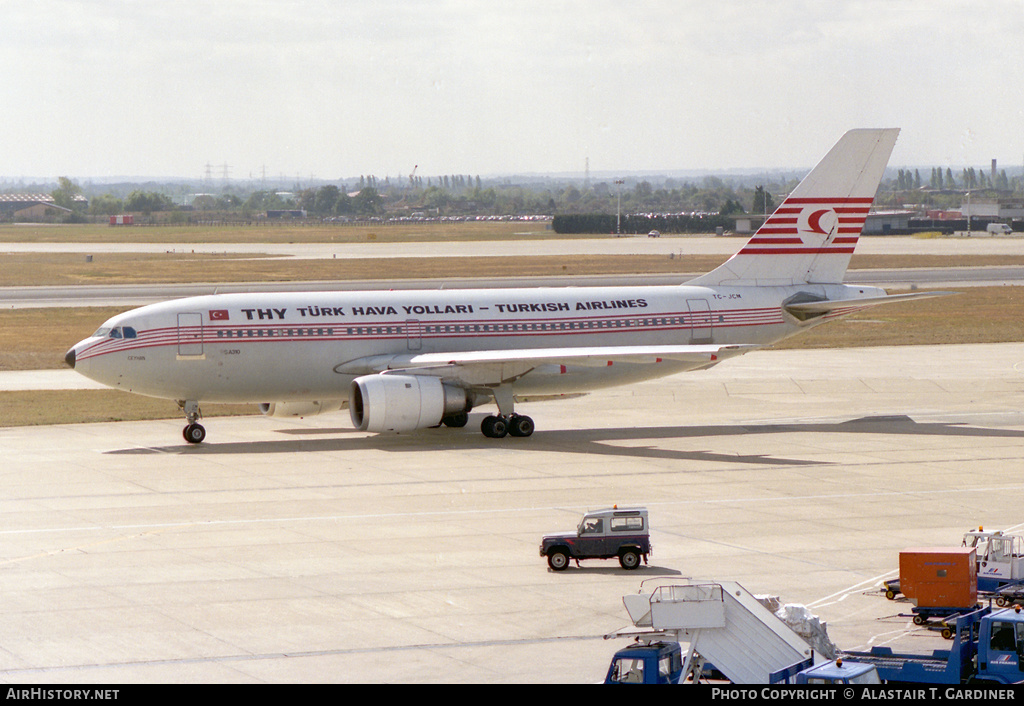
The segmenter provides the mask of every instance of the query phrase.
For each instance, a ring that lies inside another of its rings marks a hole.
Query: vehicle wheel
[[[512,415],[509,420],[509,433],[515,437],[527,437],[531,436],[535,428],[533,420],[530,417],[522,415]]]
[[[447,416],[442,419],[442,423],[446,426],[453,428],[458,428],[465,427],[468,422],[468,413],[464,412],[459,412],[454,414]]]
[[[638,568],[640,561],[640,556],[636,550],[628,549],[621,552],[619,559],[620,566],[624,569],[631,570]]]
[[[549,567],[554,571],[563,571],[569,566],[569,555],[563,550],[556,550],[549,553],[548,558],[547,558]]]
[[[189,443],[194,444],[198,444],[204,441],[206,435],[206,431],[202,425],[193,423],[186,426],[183,431],[184,439]]]
[[[885,592],[885,597],[889,600],[895,600],[896,595],[895,591],[894,591],[890,589]]]
[[[921,626],[926,623],[926,618],[919,615],[915,615],[911,621],[916,625]]]
[[[941,634],[942,637],[947,640],[951,640],[953,636],[953,632],[952,628],[946,627],[942,629]]]
[[[1009,601],[1006,597],[1000,596],[995,599],[996,605],[1000,607],[1005,607],[1009,605]]]
[[[484,418],[481,425],[481,430],[484,435],[489,438],[504,438],[508,433],[508,424],[505,418],[491,415]]]

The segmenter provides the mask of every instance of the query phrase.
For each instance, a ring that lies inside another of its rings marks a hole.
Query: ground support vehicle
[[[617,559],[623,569],[631,570],[639,567],[641,560],[646,564],[651,550],[648,516],[646,508],[612,508],[586,513],[575,532],[551,534],[543,537],[540,546],[540,556],[546,557],[550,568],[555,571],[564,571],[571,561],[575,561],[578,567],[581,559]]]
[[[998,607],[1005,607],[1018,603],[1024,603],[1024,537],[999,531],[989,531],[980,528],[964,533],[962,548],[976,550],[976,584],[978,599],[992,599]],[[903,592],[901,578],[886,581],[884,589],[885,597],[892,601]],[[963,611],[951,611],[951,615]]]
[[[874,664],[869,663],[845,661],[841,658],[834,661],[826,662],[813,666],[810,659],[786,669],[771,674],[771,683],[792,683],[804,685],[873,685],[882,684],[877,669]]]
[[[613,658],[605,680],[605,684],[666,684],[678,682],[682,671],[682,652],[678,642],[655,641],[648,643],[638,642],[618,651]]]
[[[624,603],[638,631],[620,631],[605,638],[633,636],[638,642],[615,653],[605,683],[671,683],[696,682],[714,666],[714,677],[737,684],[795,683],[800,684],[853,684],[892,683],[943,684],[986,683],[1003,684],[1024,683],[1024,618],[1020,606],[1004,609],[983,608],[955,618],[952,646],[947,650],[935,650],[928,654],[900,654],[887,647],[875,647],[870,652],[842,651],[837,661],[811,648],[810,644],[735,582],[660,587],[652,593],[624,596]]]
[[[963,545],[967,547],[974,547],[977,552],[978,561],[977,578],[979,595],[994,598],[997,605],[1004,607],[1018,601],[1024,601],[1024,537],[997,531],[988,531],[981,528],[964,533]]]
[[[882,682],[897,682],[944,684],[959,684],[969,682],[1017,683],[1024,680],[1024,616],[1017,607],[993,612],[987,607],[957,618],[953,643],[949,650],[935,650],[930,654],[897,654],[887,647],[875,647],[869,652],[843,652],[843,661],[875,665]]]
[[[772,673],[804,660],[816,663],[831,658],[819,654],[796,632],[736,582],[662,586],[651,592],[624,596],[624,603],[637,631],[630,630],[606,635],[606,639],[628,636],[639,642],[616,653],[609,668],[606,683],[639,683],[638,656],[643,655],[651,661],[643,665],[643,683],[673,683],[707,677],[713,663],[715,672],[709,676],[740,684],[767,684]],[[688,650],[679,652],[682,661],[679,669],[670,668],[672,655],[681,642],[688,644]],[[656,670],[650,665],[661,664],[663,659],[666,668]]]

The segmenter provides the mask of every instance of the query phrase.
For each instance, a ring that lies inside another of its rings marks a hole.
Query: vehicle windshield
[[[618,683],[644,683],[644,663],[643,659],[626,658],[620,658],[616,660],[611,677],[611,681]]]

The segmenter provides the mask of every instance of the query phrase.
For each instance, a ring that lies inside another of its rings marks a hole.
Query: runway
[[[416,289],[492,287],[605,286],[644,284],[681,284],[701,274],[697,272],[657,275],[614,276],[471,278],[347,281],[247,282],[176,284],[148,284],[0,287],[0,308],[95,306],[123,306],[128,308],[175,298],[218,293],[282,291],[319,291],[365,289]],[[652,239],[639,237],[516,241],[519,247],[495,247],[494,241],[446,242],[315,244],[198,244],[176,249],[181,252],[264,254],[302,259],[345,258],[512,256],[522,253],[524,244],[531,255],[632,255],[636,254],[685,255],[721,255],[724,259],[739,250],[744,241],[735,237],[681,236]],[[1024,265],[849,270],[844,281],[896,289],[1018,285],[1024,282]],[[860,239],[857,254],[890,255],[935,255],[951,257],[993,255],[1018,256],[1021,239],[1010,237],[952,237],[925,239],[900,236],[868,236]],[[85,253],[101,256],[106,253],[168,253],[168,244],[130,243],[0,243],[0,253]]]
[[[843,649],[893,643],[921,651],[944,645],[898,616],[910,606],[886,601],[875,588],[898,569],[898,551],[909,546],[957,546],[965,529],[1020,527],[1024,484],[1018,469],[1024,453],[1024,343],[1011,344],[756,352],[704,371],[567,400],[522,405],[538,424],[533,438],[490,440],[479,435],[477,413],[466,429],[377,436],[352,431],[344,414],[290,421],[257,417],[208,419],[209,442],[194,448],[181,441],[182,420],[0,429],[6,461],[0,473],[0,622],[0,681],[11,683],[597,682],[623,640],[604,641],[601,636],[630,625],[620,597],[654,581],[737,580],[752,592],[810,606]],[[591,562],[555,575],[536,551],[543,532],[572,529],[585,510],[614,505],[645,504],[650,511],[654,549],[650,565],[627,573],[614,562]]]

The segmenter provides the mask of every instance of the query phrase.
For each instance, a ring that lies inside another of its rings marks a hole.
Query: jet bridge
[[[692,672],[695,682],[700,676],[704,662],[710,663],[730,681],[739,684],[769,684],[771,673],[809,659],[816,663],[827,658],[817,656],[808,643],[738,583],[726,581],[702,584],[660,586],[651,593],[641,593],[624,596],[624,604],[636,628],[650,628],[650,631],[627,633],[642,639],[666,639],[690,644],[682,670],[683,678]]]

